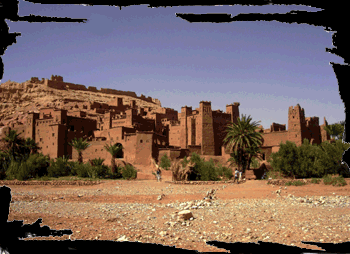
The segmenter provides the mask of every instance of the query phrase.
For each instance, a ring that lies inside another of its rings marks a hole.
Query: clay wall
[[[88,114],[84,111],[76,110],[78,111],[69,111],[69,116],[76,117],[80,117],[80,118],[88,116],[86,115]]]
[[[277,132],[265,133],[262,135],[263,139],[263,147],[279,146],[281,142],[285,143],[288,139],[289,141],[289,135],[288,131],[279,131]]]
[[[222,166],[229,167],[229,164],[231,163],[228,163],[226,158],[222,156],[205,155],[201,155],[201,158],[205,160],[203,161],[210,161],[211,158],[213,160],[215,165],[218,166],[220,163],[221,165]]]
[[[286,125],[284,123],[283,125],[281,124],[275,123],[273,122],[270,128],[270,132],[283,131],[287,130],[286,129]]]
[[[52,114],[52,115],[54,122],[55,123],[62,124],[66,124],[67,122],[67,115],[68,111],[66,110],[54,110]]]
[[[86,150],[82,151],[82,155],[84,163],[89,161],[89,159],[91,160],[100,158],[105,159],[103,163],[105,165],[111,166],[111,160],[112,156],[111,155],[104,147],[107,143],[109,145],[111,144],[107,141],[90,141],[89,143],[90,145]],[[75,148],[74,150],[73,148],[72,154],[72,158],[73,162],[78,160],[78,153]]]
[[[169,145],[172,146],[181,147],[180,139],[181,137],[181,126],[179,125],[176,126],[170,125],[169,130]]]
[[[151,165],[151,161],[153,148],[153,133],[137,133],[133,135],[128,134],[126,139],[125,146],[125,153],[124,153],[126,161],[132,164],[136,164],[148,166]]]
[[[188,145],[189,155],[190,157],[193,152],[194,152],[198,154],[198,155],[202,155],[202,147],[200,146],[194,146],[190,145],[189,147]]]
[[[98,92],[97,88],[92,86],[90,86],[86,89],[89,91],[94,92]]]
[[[41,108],[39,112],[40,116],[39,115],[40,119],[45,119],[52,118],[54,110],[56,109],[53,108]]]
[[[166,154],[171,161],[173,161],[180,158],[181,156],[181,149],[174,149],[160,148],[159,150],[159,154],[157,160],[158,164],[160,164],[161,159],[164,154]]]
[[[127,91],[122,91],[113,89],[105,88],[101,88],[99,91],[102,93],[108,94],[123,95],[129,96],[132,97],[137,97],[136,93],[135,92]]]
[[[104,109],[100,108],[96,108],[92,111],[95,113],[99,114],[103,114],[107,111]]]
[[[59,132],[58,131],[58,125],[53,125],[53,120],[37,120],[38,125],[36,126],[35,141],[42,149],[39,151],[41,152],[45,155],[49,155],[50,159],[56,158],[58,154],[58,145],[59,145],[58,141],[60,140],[58,136]]]
[[[112,128],[124,126],[126,125],[126,118],[122,118],[118,119],[112,120]]]
[[[67,119],[67,127],[68,131],[75,132],[79,132],[83,135],[87,135],[88,136],[92,135],[94,130],[96,130],[96,121],[91,119],[87,119],[75,117],[72,117],[68,116]]]
[[[125,143],[124,136],[124,132],[128,132],[129,131],[122,127],[119,127],[115,128],[101,131],[98,133],[98,137],[106,137],[108,141],[112,142],[113,143],[121,143],[124,147]]]

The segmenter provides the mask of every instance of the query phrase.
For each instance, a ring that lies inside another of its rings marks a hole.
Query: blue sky
[[[84,18],[88,19],[88,23],[36,23],[7,21],[11,32],[19,32],[23,35],[17,38],[17,43],[8,47],[3,58],[5,71],[2,83],[8,80],[24,82],[32,77],[49,78],[53,75],[63,76],[64,81],[91,86],[129,91],[159,99],[164,107],[173,108],[178,111],[185,105],[197,108],[201,100],[212,102],[212,110],[225,110],[225,105],[240,101],[240,114],[251,115],[253,121],[260,121],[264,128],[269,128],[272,122],[288,125],[288,107],[298,103],[305,109],[306,117],[318,116],[322,125],[324,116],[331,124],[345,119],[344,106],[340,96],[336,77],[329,62],[344,63],[343,59],[325,51],[325,47],[332,48],[332,32],[327,32],[321,27],[316,27],[305,24],[291,24],[274,22],[190,23],[177,17],[174,13],[228,13],[235,15],[242,13],[285,13],[296,9],[301,10],[316,11],[317,9],[305,6],[221,6],[171,7],[149,8],[145,5],[122,8],[107,6],[58,5],[35,4],[19,0],[19,16],[32,15],[59,17]]]

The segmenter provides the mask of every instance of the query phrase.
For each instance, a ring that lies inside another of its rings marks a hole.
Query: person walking
[[[239,172],[236,168],[235,173],[235,177],[234,182],[236,182],[236,179],[238,184],[238,172]]]
[[[156,172],[157,179],[158,183],[161,179],[160,172],[161,174],[159,167]]]

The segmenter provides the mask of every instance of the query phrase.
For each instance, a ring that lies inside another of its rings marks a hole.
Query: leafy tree
[[[300,161],[298,157],[299,156],[298,149],[295,143],[293,142],[287,141],[284,145],[281,141],[279,151],[271,154],[271,166],[277,171],[281,171],[285,176],[289,176],[294,177],[294,172],[296,171],[295,169],[299,167],[299,161]]]
[[[227,127],[227,134],[223,142],[226,143],[228,148],[232,151],[231,156],[234,159],[228,160],[236,163],[239,171],[244,172],[244,170],[249,168],[251,159],[258,153],[258,149],[262,143],[262,137],[261,133],[256,131],[258,128],[258,122],[251,122],[251,117],[249,116],[242,115],[242,117],[237,119],[237,123],[230,123]]]
[[[83,140],[82,138],[78,139],[74,138],[71,143],[68,144],[72,146],[77,150],[78,154],[78,162],[81,163],[83,162],[82,151],[86,149],[91,145],[85,141],[87,140]]]
[[[105,148],[112,156],[111,162],[111,166],[112,174],[115,174],[117,170],[117,168],[115,162],[116,157],[120,150],[121,151],[123,149],[122,145],[118,144],[117,146],[117,144],[109,146],[107,143],[105,146]]]
[[[160,165],[159,165],[160,167],[166,169],[164,170],[168,170],[171,166],[171,161],[167,155],[168,154],[164,154],[161,158]]]
[[[189,178],[190,179],[200,180],[201,178],[201,170],[203,167],[204,162],[201,157],[197,153],[193,152],[191,155],[190,162],[195,164],[193,168],[193,170],[190,175]]]
[[[332,144],[328,142],[322,142],[320,147],[320,154],[318,158],[317,159],[316,166],[318,169],[323,171],[323,175],[330,174],[341,174],[345,176],[349,174],[348,168],[346,164],[341,162],[344,151],[345,151],[350,148],[350,144],[346,143],[343,143],[342,140],[336,140],[336,142]]]
[[[319,152],[316,144],[314,145],[310,144],[309,140],[308,139],[304,139],[302,145],[298,147],[298,157],[299,161],[298,163],[299,167],[294,168],[294,172],[293,173],[299,177],[305,178],[306,177],[310,178],[312,176],[317,176],[320,174],[315,166],[315,162],[319,156]]]
[[[331,138],[335,138],[337,141],[338,139],[342,140],[343,138],[345,123],[345,121],[341,121],[338,123],[336,123],[326,126],[323,127],[331,137]]]

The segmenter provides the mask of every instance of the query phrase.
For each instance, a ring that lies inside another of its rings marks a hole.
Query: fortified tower
[[[211,102],[203,101],[200,102],[199,113],[199,129],[198,131],[201,137],[201,145],[202,155],[215,155],[214,131],[213,128],[213,119],[212,115]]]
[[[239,118],[239,109],[240,103],[236,102],[233,103],[235,104],[232,104],[226,105],[226,113],[230,114],[231,116],[231,122],[237,123],[237,118]]]
[[[324,124],[320,126],[321,142],[323,142],[327,140],[330,140],[330,136],[324,128],[326,126],[328,126],[328,121],[327,123],[325,116],[324,118]]]
[[[181,108],[180,125],[181,125],[180,138],[180,147],[184,149],[187,149],[188,147],[188,134],[187,121],[188,115],[189,117],[192,113],[192,107],[188,107],[186,106]]]
[[[35,122],[38,118],[39,120],[39,113],[31,112],[29,112],[27,118],[27,125],[25,133],[25,137],[27,138],[31,138],[31,139],[35,140]]]
[[[305,116],[304,109],[299,106],[301,105],[297,104],[297,106],[293,107],[294,106],[289,107],[288,118],[288,140],[295,143],[299,147],[302,143],[303,138],[305,135],[304,136],[305,126]]]

